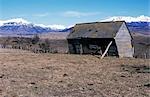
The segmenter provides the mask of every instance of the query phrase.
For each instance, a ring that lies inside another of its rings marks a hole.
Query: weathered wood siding
[[[80,54],[81,53],[80,50],[80,44],[81,44],[79,39],[68,39],[68,45],[69,51],[67,51],[71,54]]]
[[[96,38],[98,39],[94,38],[93,39],[87,38],[84,38],[80,39],[68,39],[68,41],[69,53],[74,54],[95,54],[102,55],[102,52],[103,54],[105,50],[110,41],[114,41],[113,42],[111,46],[108,51],[108,54],[106,55],[113,56],[118,56],[118,53],[115,41],[113,38],[105,38],[107,39],[103,38]]]
[[[132,44],[132,40],[129,30],[128,30],[126,25],[124,24],[126,23],[123,23],[118,32],[115,38],[117,47],[118,49],[119,57],[133,57],[134,52],[133,49]]]

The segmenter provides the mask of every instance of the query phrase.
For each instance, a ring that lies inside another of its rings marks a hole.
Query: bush
[[[33,37],[32,42],[32,44],[37,44],[38,43],[40,39],[38,35],[37,34]]]

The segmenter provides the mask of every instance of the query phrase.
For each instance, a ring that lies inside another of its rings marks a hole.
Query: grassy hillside
[[[115,58],[105,58],[101,60],[97,57],[89,55],[79,55],[57,54],[38,54],[25,52],[21,52],[17,50],[0,49],[0,96],[3,97],[124,97],[122,96],[129,97],[150,97],[149,93],[150,85],[149,81],[150,73],[149,60],[143,59],[131,59],[125,58],[121,59]]]
[[[138,58],[150,58],[150,36],[148,35],[138,34],[136,33],[132,35],[133,37],[133,44],[135,52],[134,56]]]

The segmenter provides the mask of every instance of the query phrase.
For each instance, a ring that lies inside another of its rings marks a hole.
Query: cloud
[[[78,18],[82,17],[93,16],[101,14],[98,12],[85,12],[71,11],[66,11],[65,13],[64,11],[62,15],[66,17],[74,17]]]

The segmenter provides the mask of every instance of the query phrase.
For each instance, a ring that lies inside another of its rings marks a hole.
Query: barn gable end
[[[115,39],[118,51],[120,57],[133,57],[133,53],[134,53],[132,45],[132,38],[130,33],[125,23],[123,23],[116,35]]]

